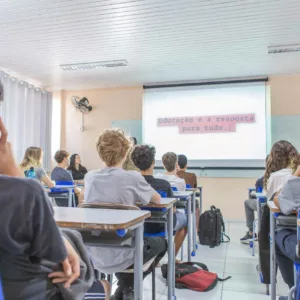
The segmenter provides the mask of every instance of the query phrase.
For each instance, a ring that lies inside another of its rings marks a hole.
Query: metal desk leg
[[[168,209],[168,279],[167,277],[168,283],[168,300],[171,300],[173,297],[173,291],[175,287],[175,277],[173,276],[175,268],[175,258],[173,238],[173,207],[172,207]]]
[[[191,258],[192,244],[192,221],[191,204],[191,197],[192,196],[188,197],[188,248],[188,262],[191,262]]]
[[[200,216],[202,213],[202,187],[200,187],[200,194],[199,192],[200,198],[200,206],[199,204],[200,208]]]
[[[143,298],[143,249],[144,243],[143,239],[144,223],[145,222],[141,223],[139,227],[136,228],[135,237],[135,252],[134,271],[134,300],[142,300]]]
[[[271,288],[271,300],[276,300],[276,258],[275,239],[275,232],[276,220],[272,212],[270,212],[270,268]]]
[[[193,200],[192,198],[193,206],[193,251],[192,256],[196,256],[195,255],[197,249],[196,240],[197,235],[196,224],[196,194],[194,191],[193,196]]]
[[[72,202],[73,204],[72,198],[73,200],[72,196],[73,192],[73,188],[71,189],[69,189],[68,192],[68,207],[72,207]]]

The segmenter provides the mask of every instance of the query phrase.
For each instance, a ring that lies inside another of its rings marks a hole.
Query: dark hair
[[[155,147],[150,146],[146,145],[139,145],[135,147],[131,154],[131,157],[132,161],[136,167],[142,171],[148,170],[151,166],[154,160],[155,160],[155,156],[156,152]]]
[[[134,146],[137,145],[137,139],[135,137],[131,137],[132,142],[133,140]]]
[[[164,166],[167,171],[170,172],[174,171],[176,167],[176,162],[177,164],[178,159],[177,155],[173,152],[167,152],[167,153],[163,155],[162,160]]]
[[[72,154],[70,158],[70,163],[67,169],[67,170],[76,171],[78,170],[76,170],[76,166],[75,162],[77,154],[79,156],[76,152],[76,154]],[[78,171],[81,172],[82,168],[83,168],[81,164],[79,164]]]
[[[264,176],[264,188],[267,190],[268,181],[270,177],[271,173],[278,171],[282,169],[290,167],[294,172],[300,163],[300,157],[298,152],[296,148],[292,144],[284,140],[282,140],[277,142],[273,145],[266,163],[266,170]]]
[[[58,150],[55,154],[54,159],[55,157],[55,161],[58,163],[60,163],[65,159],[63,158],[69,157],[69,153],[67,151],[63,150]]]
[[[178,164],[180,168],[180,169],[184,169],[187,165],[187,157],[184,155],[178,155]]]

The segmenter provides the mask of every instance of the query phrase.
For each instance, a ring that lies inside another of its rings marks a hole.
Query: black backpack
[[[211,206],[210,210],[204,212],[200,217],[198,232],[200,243],[202,245],[206,245],[212,247],[218,246],[222,243],[231,241],[230,239],[225,233],[225,226],[223,218],[221,211],[214,206]],[[224,235],[228,240],[224,242]]]

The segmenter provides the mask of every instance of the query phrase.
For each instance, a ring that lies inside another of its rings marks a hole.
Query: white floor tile
[[[254,300],[252,299],[259,300],[266,300],[270,299],[270,296],[263,295],[252,293],[237,292],[233,291],[228,291],[224,290],[222,294],[222,300]]]
[[[222,292],[222,290],[220,289],[215,289],[211,291],[207,292],[197,292],[189,290],[183,289],[180,290],[176,289],[176,296],[178,300],[196,300],[200,299],[211,300],[221,300]],[[167,294],[163,294],[158,300],[167,300]]]
[[[235,274],[244,274],[244,275],[248,274],[253,275],[257,275],[258,277],[258,272],[256,268],[258,264],[258,259],[246,258],[234,257],[236,258],[231,257],[227,257],[225,267],[225,271],[226,273]]]
[[[248,275],[224,273],[224,277],[231,276],[233,277],[223,283],[223,290],[229,291],[233,291],[249,293],[265,294],[266,290],[266,286],[260,282],[259,275]]]

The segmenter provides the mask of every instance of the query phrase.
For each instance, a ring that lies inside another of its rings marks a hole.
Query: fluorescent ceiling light
[[[117,67],[126,66],[128,65],[128,61],[126,60],[113,60],[111,61],[106,61],[94,62],[86,63],[68,64],[64,64],[60,65],[61,69],[65,71],[87,70],[96,69],[106,67]]]
[[[286,45],[270,46],[269,45],[267,54],[276,54],[285,53],[296,52],[300,52],[300,44],[296,44],[292,45]]]

